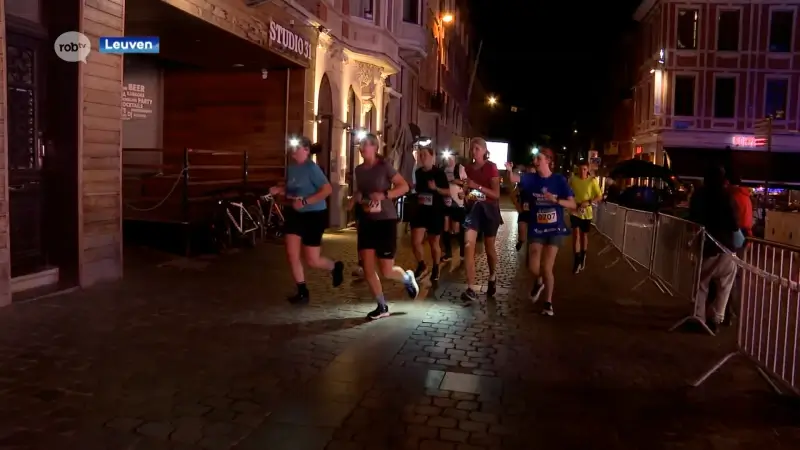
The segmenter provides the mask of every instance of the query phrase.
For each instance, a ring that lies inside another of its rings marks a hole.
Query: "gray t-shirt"
[[[398,218],[396,209],[392,201],[387,199],[380,202],[369,202],[369,196],[373,193],[383,193],[392,188],[392,179],[397,173],[396,169],[386,161],[382,160],[370,167],[362,163],[355,168],[355,175],[356,189],[361,195],[361,204],[356,207],[361,207],[364,213],[362,217],[369,220],[397,220]]]

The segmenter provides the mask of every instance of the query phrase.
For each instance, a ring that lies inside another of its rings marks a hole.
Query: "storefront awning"
[[[678,177],[689,178],[702,178],[706,169],[712,165],[721,165],[736,174],[743,180],[750,182],[790,183],[795,184],[800,183],[800,152],[777,152],[706,149],[696,148],[665,148],[670,160],[672,170]]]

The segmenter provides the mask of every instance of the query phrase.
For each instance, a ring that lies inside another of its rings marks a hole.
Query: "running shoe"
[[[576,257],[574,262],[573,265],[573,274],[579,274],[582,270],[582,264],[579,257]]]
[[[473,289],[469,288],[463,293],[462,292],[461,298],[462,300],[467,301],[473,302],[478,301],[478,297],[476,293]]]
[[[554,312],[552,303],[550,302],[546,302],[542,310],[542,315],[549,316],[554,316]]]
[[[445,263],[443,262],[448,262],[452,259],[452,255],[450,254],[446,254],[441,257],[440,262]]]
[[[536,303],[544,289],[544,284],[539,282],[536,282],[533,287],[530,293],[530,298],[533,303]]]
[[[415,272],[414,271],[414,276],[416,279],[420,279],[425,271],[427,267],[424,261],[420,261],[419,263],[418,261],[418,265]]]
[[[352,276],[358,278],[363,278],[364,276],[364,272],[363,268],[359,266],[352,272]]]
[[[416,299],[419,293],[419,288],[414,274],[411,270],[407,270],[404,276],[403,282],[405,286],[406,290],[408,294],[411,299]]]
[[[492,274],[488,280],[487,297],[491,297],[495,295],[496,291],[496,275]]]
[[[308,293],[298,293],[289,297],[287,300],[291,303],[295,305],[303,305],[309,303],[309,297]]]
[[[344,279],[344,264],[340,261],[336,261],[334,267],[332,271],[332,279],[333,287],[338,287],[343,283]]]
[[[375,320],[391,316],[387,305],[381,305],[379,304],[376,309],[367,314],[367,319],[371,320]]]

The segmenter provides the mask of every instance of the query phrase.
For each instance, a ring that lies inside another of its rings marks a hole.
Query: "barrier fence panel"
[[[623,240],[622,252],[625,257],[633,261],[646,269],[650,268],[655,230],[656,225],[655,214],[650,212],[628,209],[625,215],[625,229]]]
[[[611,203],[602,203],[601,206],[602,211],[598,231],[606,237],[609,241],[608,245],[597,254],[602,255],[611,249],[615,248],[621,251],[623,246],[625,229],[625,217],[627,210],[621,206]]]
[[[800,396],[800,346],[798,342],[800,327],[800,291],[797,286],[800,273],[800,249],[762,240],[750,239],[748,245],[738,260],[739,270],[731,301],[739,302],[739,328],[737,342],[737,350],[727,355],[692,384],[696,387],[700,385],[734,356],[742,354],[755,363],[760,373],[778,393],[782,393],[782,388]]]
[[[668,215],[659,215],[656,235],[653,248],[653,254],[652,275],[659,280],[667,289],[669,293],[692,301],[697,288],[702,261],[702,255],[704,239],[704,228],[693,222]]]

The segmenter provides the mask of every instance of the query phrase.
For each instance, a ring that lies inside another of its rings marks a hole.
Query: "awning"
[[[683,148],[665,148],[670,160],[672,170],[678,177],[691,178],[702,178],[707,168],[712,165],[721,165],[736,174],[743,180],[751,182],[790,183],[800,183],[800,152],[781,152],[749,151],[722,149]]]

